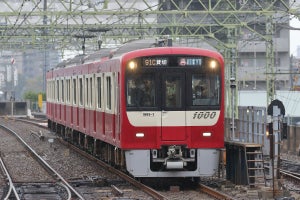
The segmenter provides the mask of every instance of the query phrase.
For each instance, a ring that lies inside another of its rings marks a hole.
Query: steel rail
[[[47,130],[47,125],[44,124],[47,124],[47,121],[41,120],[30,119],[18,118],[9,118],[11,119],[22,122],[29,124],[33,124],[34,125],[42,128],[46,128]]]
[[[11,194],[11,191],[13,191],[15,195],[15,198],[18,200],[20,200],[20,198],[12,181],[12,179],[9,174],[8,170],[7,170],[5,165],[1,157],[0,158],[1,165],[4,171],[9,183],[9,190],[7,194],[4,198],[4,200],[8,200]]]
[[[55,170],[41,157],[35,152],[35,150],[30,147],[18,134],[9,128],[3,125],[0,125],[0,128],[4,129],[10,132],[15,135],[18,139],[18,140],[22,142],[24,146],[32,152],[39,160],[47,170],[49,170],[61,181],[78,197],[82,200],[84,200],[84,199],[81,194],[74,189],[59,173]],[[71,199],[71,197],[68,197],[68,199]]]
[[[158,200],[161,200],[168,199],[168,198],[159,193],[155,190],[139,182],[133,178],[122,172],[109,165],[102,161],[89,154],[88,154],[77,147],[67,142],[60,138],[59,137],[59,141],[67,146],[71,148],[83,156],[95,162],[100,165],[107,170],[115,174],[116,174],[136,187],[140,189],[154,198]]]
[[[66,185],[62,183],[58,183],[58,185],[63,186],[61,187],[65,188],[66,192],[67,190],[68,195],[68,199],[66,200],[71,200],[72,195],[70,190]]]
[[[208,194],[208,195],[220,200],[233,200],[233,198],[229,196],[228,195],[218,191],[205,185],[201,184],[199,184],[199,187],[200,191],[205,193]]]
[[[96,163],[100,165],[109,171],[110,171],[115,174],[116,174],[136,187],[141,189],[148,194],[154,198],[158,200],[162,200],[167,199],[167,198],[153,189],[143,184],[142,184],[133,178],[118,170],[109,165],[102,161],[85,152],[73,145],[72,145],[69,143],[60,138],[59,137],[59,141],[65,145],[71,148],[83,156],[86,157],[91,160],[96,162]],[[42,128],[48,128],[44,126],[39,124],[40,123],[33,122],[29,120],[20,119],[16,119],[16,120],[21,121],[25,123],[33,124]]]
[[[280,173],[283,175],[293,179],[293,180],[297,180],[295,181],[300,182],[300,174],[292,172],[285,170],[280,169]]]

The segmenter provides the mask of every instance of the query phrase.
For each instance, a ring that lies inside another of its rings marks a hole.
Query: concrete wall
[[[294,155],[299,155],[300,151],[300,126],[289,126],[288,129],[288,139],[284,140],[283,141],[281,147],[281,152],[284,153],[288,153]]]
[[[300,147],[300,126],[288,126],[288,138],[283,140],[281,144],[281,153],[288,153],[294,155],[299,155]],[[231,119],[225,119],[225,139],[226,141],[230,141],[230,137],[231,131],[230,129]],[[237,138],[240,137],[240,134],[236,131],[235,137]],[[238,120],[236,120],[235,123],[237,125],[237,129],[238,131]]]
[[[27,116],[27,108],[28,110],[27,102],[26,102],[9,101],[5,102],[0,102],[0,116],[8,115],[13,116]]]

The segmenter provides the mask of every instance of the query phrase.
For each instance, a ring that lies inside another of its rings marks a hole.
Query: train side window
[[[110,76],[109,76],[107,77],[106,78],[106,108],[110,110],[112,109],[112,81]]]
[[[70,101],[70,79],[68,79],[70,78],[66,79],[66,103],[68,103],[69,105]]]
[[[72,80],[70,77],[69,82],[69,102],[71,105],[72,101],[72,97],[73,99],[72,94]]]
[[[59,80],[56,80],[56,101],[59,102],[59,97],[60,99],[59,92]]]
[[[76,105],[77,103],[77,80],[75,77],[73,80],[73,86],[72,84],[73,88],[73,104]]]
[[[97,107],[98,109],[102,108],[102,77],[100,76],[98,77],[97,78],[96,84],[97,90],[96,88],[97,96]]]
[[[51,83],[51,94],[52,102],[56,101],[55,100],[55,80],[52,80]]]
[[[64,83],[64,79],[62,79],[61,82],[61,102],[64,103],[65,101],[65,90]]]
[[[55,93],[54,88],[54,84],[55,84],[54,80],[51,80],[50,90],[51,96],[51,101],[54,102],[54,97],[55,99],[54,95]]]
[[[52,94],[52,100],[54,103],[55,99],[55,92],[56,94],[55,87],[55,83],[56,85],[55,80],[52,80],[52,86],[51,90]]]
[[[86,86],[85,91],[86,97],[85,102],[85,106],[88,107],[89,106],[90,96],[89,91],[90,93],[89,85],[90,87],[89,83],[89,79],[87,76],[85,79],[85,88]]]
[[[79,78],[79,105],[82,106],[83,104],[83,82],[82,78]]]
[[[90,77],[90,82],[89,80],[90,87],[89,85],[90,90],[89,95],[90,93],[90,104],[89,102],[91,109],[93,106],[93,101],[94,97],[93,88],[93,77]]]
[[[68,103],[68,79],[65,79],[64,83],[65,81],[65,102]]]

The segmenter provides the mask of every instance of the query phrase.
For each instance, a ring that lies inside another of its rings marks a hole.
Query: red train
[[[107,52],[103,51],[89,56],[82,56],[61,64],[57,67],[47,72],[47,107],[48,127],[66,139],[111,164],[124,168],[135,177],[192,177],[211,176],[217,171],[219,159],[219,150],[224,147],[224,59],[218,52],[203,49],[183,47],[157,47],[139,42],[125,45],[113,52]]]

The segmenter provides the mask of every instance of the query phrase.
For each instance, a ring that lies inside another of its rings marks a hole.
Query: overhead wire
[[[24,0],[23,1],[21,5],[20,12],[19,10],[17,18],[13,26],[12,31],[13,31],[12,34],[7,37],[7,42],[18,30],[31,14],[34,10],[38,7],[42,0],[39,0],[37,4],[32,9],[28,14],[25,14],[23,19],[19,24],[18,22],[21,15],[21,12],[25,2]],[[3,35],[2,38],[0,39],[3,39]]]

